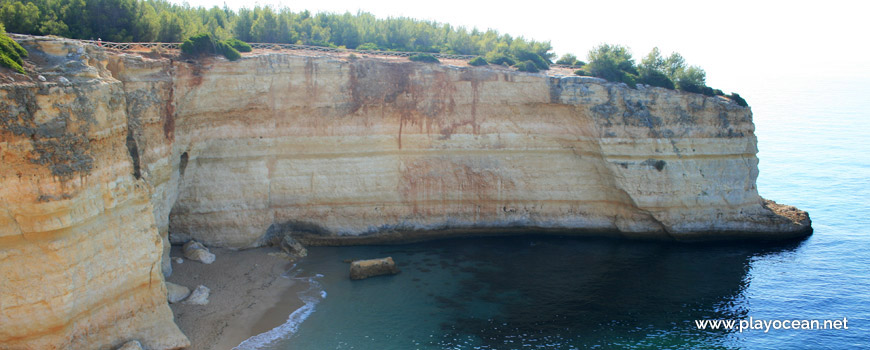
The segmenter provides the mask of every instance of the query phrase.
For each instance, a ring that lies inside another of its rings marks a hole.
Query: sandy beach
[[[210,249],[216,256],[214,263],[208,265],[185,259],[181,264],[174,262],[174,257],[183,257],[180,246],[173,246],[171,253],[173,260],[173,272],[167,281],[194,289],[201,284],[211,289],[208,305],[170,304],[177,324],[191,342],[190,350],[213,349],[218,350],[231,349],[250,337],[267,331],[284,323],[292,312],[304,304],[297,297],[298,292],[305,290],[308,286],[301,282],[281,277],[294,263],[282,256],[277,248],[261,248],[239,251],[215,248]]]

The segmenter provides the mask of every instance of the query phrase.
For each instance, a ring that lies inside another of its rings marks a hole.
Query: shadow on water
[[[621,348],[714,346],[726,332],[695,330],[693,319],[739,319],[748,316],[743,293],[747,285],[750,262],[756,257],[793,251],[800,245],[799,241],[775,244],[728,243],[691,245],[602,239],[598,240],[527,236],[511,238],[437,242],[453,252],[448,256],[456,264],[476,266],[460,270],[471,273],[460,281],[461,288],[455,296],[436,299],[442,308],[455,311],[450,319],[442,323],[443,337],[439,345],[446,348],[460,348],[469,334],[479,341],[478,347],[500,349],[511,346],[558,344],[563,347],[589,348],[614,346]],[[469,304],[482,302],[497,305],[500,312],[487,318],[475,317]]]
[[[750,262],[770,255],[789,254],[799,249],[804,242],[687,244],[544,236],[515,236],[511,237],[451,239],[398,246],[312,248],[312,255],[327,255],[335,262],[339,255],[363,258],[392,255],[404,272],[395,278],[372,279],[355,283],[341,281],[325,287],[331,295],[324,304],[325,312],[330,312],[329,299],[346,298],[348,305],[364,304],[371,317],[343,314],[349,326],[371,323],[386,325],[382,319],[397,308],[426,315],[426,322],[436,322],[434,329],[424,330],[429,336],[410,335],[417,348],[459,349],[584,348],[734,348],[727,331],[697,330],[693,319],[742,319],[749,314],[745,291],[749,283]],[[335,343],[354,344],[354,339],[329,339],[322,348],[336,348]],[[413,333],[416,329],[406,324],[416,322],[413,316],[397,324],[408,329],[402,332]],[[404,348],[400,344],[379,343],[378,348]],[[332,300],[337,316],[342,300]],[[319,344],[315,341],[297,340],[297,345]],[[382,331],[359,329],[361,335]],[[390,304],[379,308],[379,299]]]

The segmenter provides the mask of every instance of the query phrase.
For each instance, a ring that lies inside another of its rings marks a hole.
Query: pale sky
[[[239,0],[187,0],[191,6],[228,6],[234,9],[264,5],[289,8],[295,11],[354,13],[358,10],[369,12],[380,18],[402,16],[485,30],[491,28],[507,34],[539,40],[549,40],[557,54],[573,53],[585,61],[588,50],[600,43],[620,44],[630,47],[637,61],[657,45],[665,55],[677,50],[691,64],[706,69],[708,85],[726,91],[740,91],[740,87],[748,82],[794,75],[817,79],[833,76],[858,75],[870,78],[870,46],[866,45],[870,27],[861,1],[830,0],[822,2],[746,0],[702,1],[609,1],[605,0],[556,2],[530,1],[521,2],[509,1],[439,0],[435,1],[385,0],[290,1],[262,0],[254,2]]]

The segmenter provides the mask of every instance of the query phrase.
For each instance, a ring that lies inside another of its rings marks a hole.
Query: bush
[[[580,69],[575,71],[574,70],[574,74],[580,76],[590,76],[590,73],[584,70]]]
[[[578,61],[576,56],[572,54],[568,53],[559,58],[555,63],[560,65],[564,65],[571,66],[575,65]]]
[[[516,61],[506,55],[502,53],[494,53],[490,52],[492,53],[487,54],[485,59],[491,64],[499,65],[512,66],[516,64]]]
[[[525,61],[530,61],[534,64],[537,69],[542,70],[549,70],[549,63],[545,60],[539,55],[533,52],[525,50],[518,50],[515,55],[517,59],[522,62]]]
[[[533,61],[529,60],[515,64],[517,65],[514,66],[518,71],[534,73],[540,72],[537,66]]]
[[[673,90],[675,86],[672,80],[668,78],[666,74],[660,71],[656,70],[645,69],[641,69],[640,74],[637,81],[639,83]]]
[[[206,33],[201,33],[192,36],[185,40],[183,42],[180,48],[183,53],[189,56],[198,56],[215,53],[215,45],[210,34]]]
[[[440,63],[440,62],[437,58],[430,54],[421,53],[408,57],[411,61],[427,63]]]
[[[240,59],[241,55],[238,51],[225,41],[221,41],[216,43],[215,47],[216,47],[217,52],[221,54],[229,60],[234,61]]]
[[[233,38],[225,40],[225,43],[229,45],[231,47],[239,52],[250,52],[252,51],[252,47],[247,43],[237,39]]]
[[[627,47],[616,45],[603,44],[598,46],[589,52],[589,63],[584,67],[591,75],[615,82],[622,82],[627,84],[631,87],[635,87],[637,70],[634,61]]]
[[[193,57],[198,57],[206,55],[220,54],[232,61],[238,60],[241,56],[240,52],[233,46],[238,46],[249,51],[242,52],[250,52],[250,46],[240,40],[232,39],[221,41],[215,41],[211,35],[207,33],[201,33],[190,37],[183,42],[181,46],[181,50],[185,55]]]
[[[376,44],[370,42],[359,45],[359,46],[356,47],[357,50],[364,50],[375,51],[380,50]]]
[[[732,91],[731,95],[727,96],[730,99],[735,102],[739,105],[743,107],[748,107],[748,104],[745,99],[744,99],[738,94]]]
[[[724,96],[724,92],[720,89],[715,89],[714,92],[715,95],[718,96]]]
[[[22,57],[27,57],[27,51],[24,49],[16,42],[6,35],[5,30],[0,33],[0,65],[14,70],[22,74],[26,73],[22,66],[23,65],[23,61]]]
[[[689,84],[683,83],[679,85],[679,90],[687,92],[696,93],[702,93],[704,86],[702,86],[694,84]]]
[[[475,57],[475,58],[469,61],[468,64],[471,66],[481,66],[488,65],[488,62],[482,57]]]

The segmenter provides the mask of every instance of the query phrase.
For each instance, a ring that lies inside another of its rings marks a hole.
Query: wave
[[[300,324],[310,316],[314,311],[317,304],[328,295],[317,280],[324,275],[317,274],[311,277],[298,277],[298,271],[294,271],[296,265],[294,265],[283,277],[307,283],[309,287],[304,291],[298,293],[299,298],[304,302],[304,305],[290,314],[286,322],[281,325],[270,330],[252,337],[244,341],[232,350],[251,350],[262,349],[274,343],[279,340],[287,339],[297,331]]]

